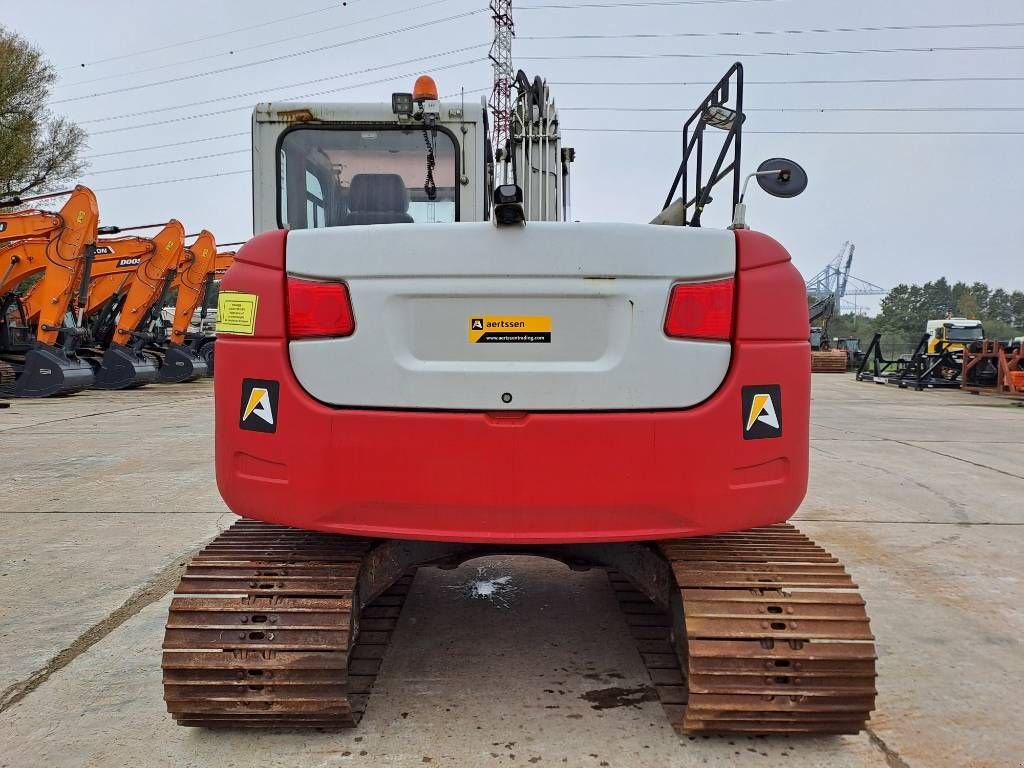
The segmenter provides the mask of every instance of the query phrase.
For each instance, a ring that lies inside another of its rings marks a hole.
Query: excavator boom
[[[151,239],[151,255],[135,257],[123,256],[112,261],[111,271],[122,267],[135,269],[124,296],[113,334],[96,375],[96,386],[105,389],[121,389],[141,386],[156,380],[158,369],[156,362],[142,351],[140,330],[153,307],[163,294],[172,271],[178,265],[183,253],[184,227],[176,220],[172,220]]]
[[[133,236],[120,238],[98,240],[93,252],[93,259],[87,284],[85,300],[79,301],[77,306],[87,327],[91,324],[92,341],[105,345],[110,341],[109,335],[97,335],[96,313],[109,306],[111,300],[126,293],[135,274],[153,255],[155,247],[151,239]],[[44,300],[38,284],[24,295],[23,304],[28,321],[35,322]],[[114,310],[114,315],[119,309],[118,305]]]
[[[192,349],[186,345],[186,335],[194,312],[203,300],[209,281],[215,270],[217,258],[215,237],[208,230],[202,230],[194,244],[187,249],[179,265],[176,277],[172,285],[177,287],[175,313],[163,366],[160,370],[160,381],[167,383],[178,383],[192,380],[207,373],[207,363]]]
[[[10,214],[0,219],[6,225],[4,234],[14,231],[29,231],[35,222],[36,229],[41,229],[46,222],[52,227],[47,237],[15,241],[0,257],[0,296],[11,291],[26,277],[42,272],[42,278],[33,289],[38,304],[35,319],[37,345],[20,362],[21,372],[11,392],[20,396],[39,396],[76,391],[92,385],[92,371],[87,362],[79,359],[68,344],[61,348],[57,346],[64,316],[82,280],[84,265],[97,237],[99,210],[94,194],[86,187],[78,186],[71,193],[59,214],[32,212]]]
[[[0,214],[0,242],[8,242],[31,237],[47,237],[52,233],[60,230],[63,220],[59,214],[46,211],[31,210],[5,214]]]

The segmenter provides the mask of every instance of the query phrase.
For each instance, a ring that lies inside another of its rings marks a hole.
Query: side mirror
[[[781,198],[791,198],[800,194],[806,189],[808,182],[807,174],[801,166],[792,160],[781,158],[771,158],[761,163],[756,172],[757,183],[764,191],[773,196]]]
[[[808,182],[807,174],[801,166],[794,161],[783,158],[771,158],[761,163],[756,171],[748,175],[744,181],[738,203],[735,207],[732,225],[732,229],[746,229],[746,205],[744,201],[747,187],[751,178],[756,178],[759,186],[770,195],[781,198],[791,198],[800,194],[806,189]]]

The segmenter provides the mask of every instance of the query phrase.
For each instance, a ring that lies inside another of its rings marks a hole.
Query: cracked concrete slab
[[[197,547],[217,534],[228,522],[229,515],[213,514],[0,514],[0,695],[14,682],[25,679],[74,641],[81,633],[120,606],[141,585],[146,583],[177,557]]]
[[[1024,577],[1020,565],[1020,553],[1024,551],[1024,526],[952,526],[807,522],[800,527],[842,560],[865,596],[878,652],[878,701],[869,727],[909,766],[1003,766],[1020,751],[1020,727],[1024,725],[1024,705],[1017,693],[1024,668],[1024,614],[1018,608],[1024,596]]]

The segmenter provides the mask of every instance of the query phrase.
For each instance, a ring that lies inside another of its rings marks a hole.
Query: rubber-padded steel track
[[[367,540],[317,533],[243,520],[220,535],[190,562],[171,603],[163,646],[164,695],[169,711],[180,725],[220,728],[318,727],[331,729],[358,725],[413,576],[406,575],[364,609],[353,611],[359,569],[371,543]]]
[[[671,721],[679,732],[850,734],[863,729],[875,703],[875,649],[863,600],[840,562],[789,524],[713,536],[659,542],[659,548],[672,567],[680,592],[683,614],[674,631],[672,618],[641,596],[620,574],[611,573],[611,580]],[[684,664],[674,666],[666,648],[672,646]]]

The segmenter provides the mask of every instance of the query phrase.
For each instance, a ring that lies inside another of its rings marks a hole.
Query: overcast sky
[[[516,5],[515,65],[552,82],[567,142],[575,148],[573,216],[584,221],[648,221],[658,210],[680,159],[680,123],[730,63],[740,58],[747,70],[744,170],[771,156],[789,156],[805,166],[811,181],[807,192],[796,200],[774,200],[756,190],[748,198],[748,222],[783,241],[806,276],[811,276],[836,254],[845,239],[857,243],[853,274],[885,287],[939,277],[1024,289],[1024,2],[1020,0],[627,0],[524,0]],[[0,0],[0,21],[39,46],[60,71],[52,106],[88,129],[92,167],[83,181],[98,190],[103,223],[126,225],[178,217],[190,232],[209,227],[222,243],[251,235],[251,181],[247,173],[148,186],[128,185],[247,170],[251,105],[333,89],[314,101],[388,101],[391,91],[410,89],[416,73],[434,73],[442,95],[464,89],[476,100],[492,81],[486,53],[493,27],[482,0],[349,0],[347,4],[325,0],[210,0],[69,2]],[[704,223],[719,226],[728,219],[728,205],[712,205]],[[796,83],[792,80],[903,80],[899,83]],[[607,132],[609,128],[664,130],[644,133]],[[339,44],[393,30],[379,39]],[[195,158],[146,168],[118,169]]]

